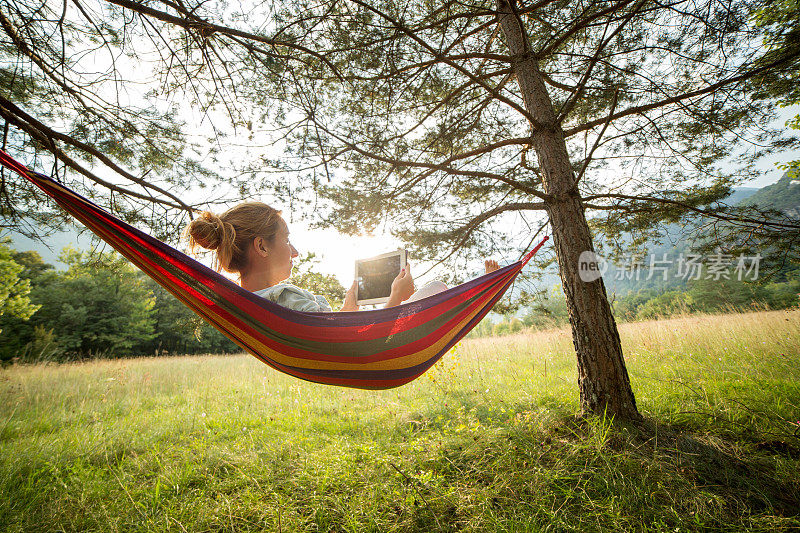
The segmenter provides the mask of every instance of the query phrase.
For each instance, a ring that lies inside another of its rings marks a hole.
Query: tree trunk
[[[537,154],[542,175],[544,192],[551,197],[546,203],[572,330],[573,342],[576,351],[581,408],[585,412],[600,414],[604,412],[619,418],[634,419],[639,417],[624,360],[619,336],[602,279],[584,283],[579,274],[579,257],[583,251],[594,251],[590,232],[578,191],[561,126],[556,121],[556,115],[537,63],[530,51],[529,43],[520,18],[516,14],[516,0],[497,0],[499,15],[498,19],[512,58],[512,63],[526,108],[532,117],[533,147]]]

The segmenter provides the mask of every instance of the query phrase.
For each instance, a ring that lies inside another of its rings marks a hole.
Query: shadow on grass
[[[800,525],[800,486],[796,459],[714,436],[691,434],[650,421],[635,423],[614,423],[601,417],[579,418],[568,416],[541,418],[541,410],[519,418],[503,432],[472,432],[445,438],[434,457],[415,468],[430,469],[443,478],[436,488],[431,487],[426,497],[433,502],[431,512],[459,523],[478,522],[483,528],[566,529],[586,531],[660,529],[792,530]]]
[[[759,512],[770,512],[786,517],[800,517],[800,483],[797,478],[784,480],[775,466],[783,461],[797,462],[797,446],[783,441],[771,441],[752,444],[687,434],[679,427],[665,426],[649,420],[645,420],[634,425],[633,439],[626,441],[611,442],[612,446],[634,445],[640,453],[649,454],[661,461],[672,465],[677,473],[689,480],[703,490],[744,506],[747,510]]]

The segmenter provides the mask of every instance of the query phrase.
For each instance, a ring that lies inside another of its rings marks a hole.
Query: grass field
[[[652,530],[788,531],[800,529],[800,310],[680,318],[620,326],[629,372],[645,422],[635,425],[616,424],[603,417],[578,419],[575,362],[568,330],[556,330],[506,337],[464,341],[423,378],[396,390],[369,392],[314,385],[278,374],[247,355],[110,360],[61,365],[14,366],[0,369],[0,528],[10,531],[564,531]]]

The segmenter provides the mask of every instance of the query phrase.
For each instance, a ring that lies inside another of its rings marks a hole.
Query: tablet
[[[356,260],[355,265],[355,278],[357,282],[356,297],[358,305],[384,303],[388,301],[391,291],[391,285],[401,270],[407,263],[407,250],[398,250],[379,255],[371,258]]]

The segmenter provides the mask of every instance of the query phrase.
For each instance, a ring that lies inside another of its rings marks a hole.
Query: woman
[[[192,251],[198,246],[215,251],[215,268],[240,275],[240,284],[243,288],[278,304],[295,310],[309,312],[332,312],[331,307],[325,298],[284,282],[291,274],[294,260],[299,254],[289,241],[289,230],[279,211],[261,202],[245,202],[234,207],[219,216],[207,211],[190,223],[186,231]],[[413,279],[408,264],[392,282],[390,295],[385,307],[390,307],[432,295],[447,288],[442,282],[433,282],[415,293]],[[339,311],[358,311],[355,294],[356,287],[355,281],[347,292],[343,305]],[[486,271],[490,272],[499,268],[495,261],[486,261]]]

